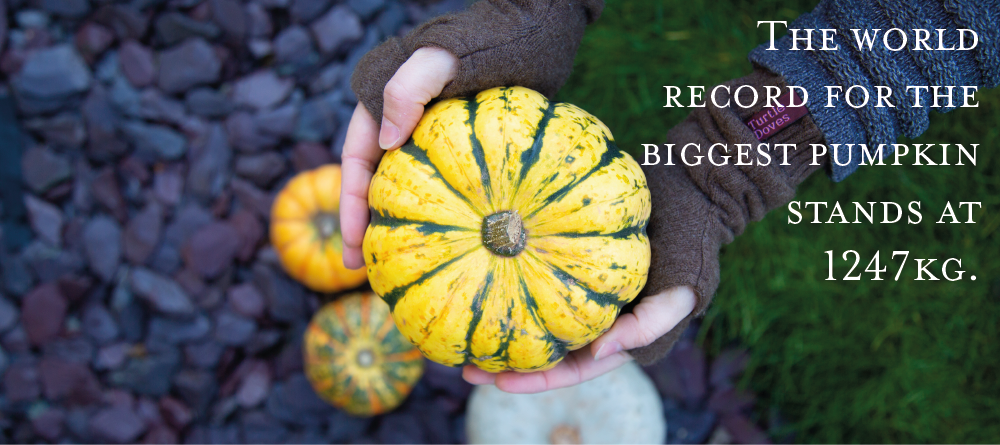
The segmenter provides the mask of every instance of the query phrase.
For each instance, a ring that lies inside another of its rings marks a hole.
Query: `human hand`
[[[407,141],[422,115],[426,104],[439,95],[444,88],[455,76],[458,60],[449,52],[439,48],[426,47],[416,50],[396,72],[384,88],[383,116],[381,124],[376,123],[367,109],[359,102],[350,121],[342,156],[342,184],[340,204],[341,231],[343,238],[343,258],[345,266],[352,269],[365,267],[361,246],[369,221],[368,188],[384,150],[397,149]]]
[[[575,385],[594,378],[611,371],[632,359],[626,350],[647,346],[674,328],[694,310],[696,300],[694,290],[687,286],[676,286],[655,295],[645,297],[634,307],[631,313],[622,314],[607,332],[586,347],[570,353],[552,369],[540,372],[520,373],[511,371],[493,374],[468,364],[463,370],[463,378],[470,383],[478,385],[493,384],[503,391],[513,393],[536,393]]]

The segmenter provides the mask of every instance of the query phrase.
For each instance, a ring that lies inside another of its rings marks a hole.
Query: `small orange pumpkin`
[[[356,287],[367,281],[365,269],[353,270],[345,268],[342,258],[342,237],[340,232],[339,209],[341,170],[339,165],[331,164],[308,171],[302,172],[292,178],[276,197],[272,206],[270,234],[272,244],[276,250],[283,266],[288,274],[309,288],[319,292],[335,292]]]

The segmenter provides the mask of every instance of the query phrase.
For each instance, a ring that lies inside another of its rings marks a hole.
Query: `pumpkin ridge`
[[[464,232],[475,231],[473,229],[452,225],[447,225],[429,221],[421,221],[387,215],[382,213],[384,211],[373,208],[370,208],[371,212],[369,225],[388,227],[394,229],[409,225],[417,226],[414,228],[423,235],[435,233],[443,233],[457,231],[466,231]]]
[[[525,219],[531,218],[550,204],[559,200],[580,184],[588,179],[594,173],[609,165],[616,159],[623,157],[624,153],[610,142],[605,135],[604,137],[607,147],[606,151],[602,155],[601,160],[596,164],[586,173],[581,177],[564,186],[547,197],[542,199],[543,203],[540,207],[532,211]]]
[[[536,228],[536,227],[557,219],[560,219],[584,209],[591,207],[621,200],[626,200],[634,197],[642,193],[645,190],[641,188],[635,188],[627,194],[609,198],[605,200],[595,202],[591,201],[581,207],[570,212],[556,215],[552,215],[548,218],[535,220],[525,221],[526,228]],[[648,215],[644,220],[642,226],[643,230],[644,230],[648,221]],[[562,233],[575,233],[573,232],[559,232]],[[549,235],[540,235],[543,236],[551,236]]]
[[[394,309],[396,304],[406,293],[412,286],[422,283],[436,274],[448,266],[481,247],[482,246],[476,246],[435,267],[435,268],[425,273],[412,282],[395,288],[380,297],[390,306],[390,310]]]
[[[648,222],[647,218],[643,223],[623,228],[615,232],[606,233],[601,231],[585,232],[562,232],[543,235],[539,235],[539,237],[552,237],[575,238],[600,237],[618,239],[625,239],[632,236],[645,235]]]
[[[567,308],[566,312],[570,313],[575,321],[580,325],[589,329],[593,330],[588,322],[580,317],[577,309],[573,305],[571,299],[567,298],[562,298],[566,303]],[[537,267],[551,270],[554,266],[546,260],[540,257],[533,252],[526,251],[527,255],[537,263]]]
[[[474,98],[465,100],[465,106],[468,113],[468,118],[466,123],[470,128],[470,142],[472,149],[473,156],[480,170],[481,179],[486,197],[486,202],[493,203],[492,194],[491,179],[488,168],[483,147],[476,133],[475,126],[476,113],[479,106],[478,100]]]
[[[379,329],[374,336],[378,341],[379,339],[380,344],[384,344],[384,340],[385,340],[388,334],[395,325],[392,317],[386,317]]]
[[[587,299],[603,307],[615,306],[619,308],[627,302],[620,302],[619,295],[614,293],[603,293],[597,292],[587,286],[583,282],[562,269],[553,265],[551,269],[553,274],[558,279],[569,287],[570,282],[584,291]]]
[[[550,363],[554,360],[558,361],[562,359],[567,349],[564,341],[553,334],[545,327],[544,319],[538,314],[538,307],[536,301],[530,293],[522,273],[520,279],[522,304],[526,307],[533,320],[545,334],[544,340],[550,348],[550,355],[546,363]],[[583,325],[590,328],[588,324]]]
[[[483,304],[489,291],[493,284],[493,279],[494,271],[492,270],[487,273],[482,285],[472,301],[470,306],[473,316],[469,323],[469,328],[467,329],[465,341],[466,344],[464,349],[465,355],[465,360],[464,364],[470,363],[472,358],[474,357],[471,350],[472,346],[472,337],[482,319],[483,313]]]
[[[516,196],[519,192],[524,179],[540,157],[545,131],[549,122],[555,113],[556,102],[552,101],[548,101],[548,105],[541,119],[537,124],[536,132],[533,138],[532,145],[529,150],[522,153],[520,161],[522,165],[520,174],[512,196]],[[583,136],[581,134],[578,138]]]
[[[441,173],[437,165],[432,162],[429,157],[426,150],[418,145],[412,139],[399,150],[410,156],[415,160],[433,169],[435,174],[430,177],[438,179],[453,193],[470,207],[477,215],[482,216],[482,212],[473,204],[469,198],[458,191]],[[417,195],[416,191],[401,185],[397,184],[401,188],[406,189]]]

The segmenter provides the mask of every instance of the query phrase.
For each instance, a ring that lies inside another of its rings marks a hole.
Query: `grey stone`
[[[337,86],[344,72],[342,63],[334,62],[323,68],[309,83],[309,92],[314,95],[323,93]]]
[[[130,281],[132,290],[158,311],[166,315],[186,317],[194,314],[196,309],[190,298],[178,284],[173,280],[146,269],[136,267],[130,274]]]
[[[55,206],[45,201],[38,199],[31,195],[24,195],[25,206],[28,212],[30,222],[36,234],[44,240],[52,245],[57,247],[62,244],[62,235],[63,223],[62,212]]]
[[[114,277],[120,263],[121,251],[121,229],[113,219],[105,216],[96,216],[85,226],[83,234],[84,250],[92,271],[105,282],[110,282]]]
[[[287,28],[277,35],[274,41],[274,49],[276,58],[279,63],[291,63],[293,62],[306,63],[310,57],[315,55],[312,41],[305,27],[294,25]]]
[[[217,82],[221,73],[222,64],[212,47],[205,40],[198,38],[190,38],[177,46],[160,53],[160,67],[159,86],[168,93],[174,93],[183,92],[195,86]]]
[[[207,202],[215,198],[223,189],[229,179],[232,153],[226,132],[220,124],[212,124],[206,139],[203,144],[193,147],[190,157],[191,160],[186,183],[189,193]]]
[[[303,374],[296,373],[284,381],[276,383],[269,394],[266,404],[267,412],[286,424],[303,427],[317,427],[324,423],[326,417],[333,411],[332,407],[318,397]]]
[[[56,153],[44,146],[35,146],[26,150],[21,159],[22,177],[30,189],[37,193],[42,194],[58,184],[70,178],[72,172],[70,161],[65,157]]]
[[[146,340],[147,344],[157,344],[164,343],[174,345],[195,342],[205,337],[211,332],[212,326],[211,322],[208,317],[202,314],[198,314],[197,316],[189,320],[178,320],[161,317],[154,317],[149,324],[149,329]]]
[[[242,151],[253,152],[259,151],[273,147],[278,144],[279,138],[264,133],[253,116],[245,112],[237,112],[232,114],[226,119],[225,126],[230,141],[235,148]]]
[[[386,0],[348,0],[347,5],[359,15],[361,19],[366,21],[370,19],[386,5]]]
[[[339,5],[332,8],[325,14],[310,25],[310,29],[321,52],[325,54],[334,54],[362,38],[365,32],[358,16],[345,5]]]
[[[98,344],[106,344],[118,338],[119,334],[119,328],[117,323],[111,313],[102,304],[90,304],[82,312],[81,324],[83,332],[90,338]]]
[[[294,80],[277,76],[273,70],[264,70],[248,75],[235,82],[232,91],[232,99],[236,104],[246,106],[258,110],[269,109],[279,104],[287,98],[294,86]]]
[[[289,431],[278,421],[274,418],[261,411],[250,411],[241,416],[240,421],[244,439],[249,443],[284,443]]]
[[[99,371],[112,370],[117,370],[124,364],[132,345],[124,342],[120,342],[101,347],[98,351],[95,357],[93,365],[94,369]]]
[[[41,8],[54,15],[72,18],[81,18],[87,15],[90,11],[90,6],[87,0],[41,0],[40,3]]]
[[[185,101],[188,112],[195,115],[211,118],[215,118],[224,117],[233,111],[233,104],[226,95],[210,88],[198,88],[188,92]]]
[[[246,344],[251,338],[257,327],[256,322],[253,320],[231,312],[227,310],[223,310],[216,316],[215,337],[216,341],[226,345],[235,346],[240,346]]]
[[[259,187],[266,187],[276,179],[282,176],[287,168],[287,162],[281,154],[271,151],[261,153],[241,155],[237,157],[235,164],[234,170],[236,174],[249,180]]]
[[[0,295],[0,334],[4,333],[15,326],[20,316],[19,308],[1,294]]]
[[[82,118],[79,114],[72,112],[63,112],[51,117],[41,117],[24,121],[24,127],[40,135],[46,143],[56,147],[71,149],[79,149],[86,139],[87,133]]]
[[[255,132],[268,142],[290,136],[294,132],[301,104],[292,101],[278,108],[258,112],[253,118]]]
[[[305,296],[301,287],[290,282],[277,272],[265,265],[259,264],[253,268],[253,283],[263,294],[267,300],[269,313],[272,319],[283,322],[294,322],[302,320],[306,315]]]
[[[336,111],[342,100],[342,94],[338,89],[332,92],[306,101],[300,112],[294,136],[298,140],[312,141],[317,142],[330,139],[335,133],[338,127]]]
[[[109,381],[112,385],[127,388],[139,394],[157,397],[161,396],[169,392],[172,381],[180,366],[180,354],[176,349],[166,348],[142,357],[137,357],[130,359],[124,368],[110,374]]]
[[[182,41],[191,37],[199,37],[207,39],[213,39],[219,36],[221,30],[214,23],[198,21],[178,12],[167,12],[158,16],[154,26],[158,40],[165,45],[171,45]]]
[[[226,33],[232,38],[237,41],[241,41],[247,33],[247,25],[248,18],[241,2],[234,0],[208,0],[208,4],[212,15],[212,20]]]
[[[89,68],[84,60],[71,44],[62,44],[33,52],[28,55],[21,69],[13,78],[11,82],[22,110],[29,114],[53,111],[63,106],[66,99],[84,92],[90,87],[92,78]]]
[[[122,129],[135,146],[138,156],[152,161],[163,160],[175,160],[184,155],[187,149],[187,141],[185,137],[176,131],[166,126],[143,123],[139,121],[130,121],[122,124]]]
[[[123,238],[124,256],[133,264],[141,265],[147,261],[156,249],[161,237],[163,213],[161,206],[155,203],[147,205],[144,209],[133,216],[128,222],[125,229]]]
[[[407,19],[407,15],[404,6],[398,3],[391,3],[378,17],[375,22],[375,25],[384,36],[394,36],[405,23]]]
[[[204,415],[207,411],[218,390],[215,376],[210,371],[197,369],[186,368],[180,371],[173,380],[176,389],[182,400],[190,407],[197,417]]]
[[[67,275],[82,271],[86,266],[83,259],[77,254],[76,250],[59,249],[37,239],[22,250],[22,255],[28,266],[40,282],[47,283],[54,282]]]
[[[130,409],[120,406],[113,406],[102,410],[91,418],[89,422],[91,433],[100,440],[115,443],[132,443],[146,430],[147,426],[141,417]]]
[[[325,11],[329,6],[332,0],[292,0],[289,10],[293,20],[302,23],[307,23],[313,20]]]
[[[55,284],[50,283],[41,285],[23,297],[21,307],[21,321],[29,342],[36,346],[43,344],[56,338],[62,330],[68,307],[67,301]]]
[[[153,53],[147,48],[136,41],[132,40],[127,40],[119,48],[118,57],[121,71],[127,79],[131,82],[133,86],[141,88],[150,85],[155,81],[156,73],[156,66]]]

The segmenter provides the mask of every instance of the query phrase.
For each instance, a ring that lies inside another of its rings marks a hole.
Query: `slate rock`
[[[224,310],[219,312],[216,318],[215,334],[214,335],[215,340],[224,345],[239,346],[246,344],[251,338],[257,327],[256,322],[252,319],[233,313],[228,310]]]
[[[222,64],[213,48],[202,38],[191,38],[178,45],[160,53],[159,64],[160,68],[158,83],[161,89],[169,93],[179,93],[199,85],[214,83],[220,78]]]
[[[269,136],[261,131],[253,115],[240,111],[232,114],[226,119],[225,123],[226,131],[229,136],[229,140],[236,149],[247,152],[255,152],[275,146],[279,142],[278,138]]]
[[[0,339],[0,345],[9,352],[13,354],[28,354],[31,350],[31,345],[28,339],[27,333],[22,325],[18,324],[6,333]]]
[[[61,44],[53,47],[38,50],[28,54],[19,72],[13,76],[11,83],[22,111],[31,114],[52,111],[62,107],[66,100],[89,89],[92,78],[89,68],[83,58],[71,44]]]
[[[717,415],[709,411],[694,412],[685,410],[677,407],[676,403],[664,402],[664,417],[668,420],[667,443],[690,444],[698,444],[705,443],[717,422]]]
[[[254,361],[246,375],[242,379],[234,397],[241,407],[246,408],[251,408],[256,406],[263,402],[266,398],[270,388],[271,376],[270,370],[266,362],[262,361]]]
[[[159,405],[160,413],[165,422],[177,430],[181,430],[193,421],[193,414],[189,408],[182,402],[171,396],[167,396],[159,399]]]
[[[111,373],[107,381],[113,385],[129,389],[138,394],[159,397],[169,392],[172,380],[180,367],[180,354],[176,349],[166,348],[145,356],[131,358],[123,369]]]
[[[134,145],[138,156],[151,161],[168,160],[175,160],[183,156],[187,148],[187,141],[184,136],[167,126],[143,123],[139,121],[129,121],[122,124],[122,129]]]
[[[94,347],[86,337],[81,335],[76,335],[76,329],[74,328],[68,333],[69,337],[61,337],[44,344],[42,348],[42,353],[47,357],[56,358],[71,362],[82,364],[89,364],[94,355]],[[75,324],[74,320],[70,322]]]
[[[214,398],[218,390],[216,379],[211,372],[204,370],[185,368],[176,375],[173,380],[177,393],[185,403],[185,404],[191,408],[196,418],[203,416]]]
[[[24,201],[32,227],[37,235],[43,240],[56,247],[62,245],[62,239],[63,219],[61,210],[55,206],[45,201],[38,199],[31,195],[25,195]]]
[[[20,315],[19,309],[9,300],[0,293],[0,333],[3,333],[14,327],[19,319]]]
[[[204,201],[210,201],[221,193],[229,179],[230,165],[232,153],[226,131],[220,124],[213,124],[204,143],[193,147],[190,156],[190,161],[186,184],[189,192]]]
[[[689,407],[697,407],[707,395],[707,376],[704,352],[689,340],[681,340],[675,345],[666,358],[659,363],[656,371],[651,376],[658,389],[666,396],[682,400]]]
[[[133,264],[142,265],[148,260],[155,250],[161,238],[163,214],[161,207],[155,203],[147,205],[144,209],[133,216],[128,222],[125,229],[123,239],[123,250],[125,258]]]
[[[40,240],[36,239],[23,249],[21,254],[26,261],[29,268],[33,271],[33,275],[42,283],[52,283],[67,275],[74,274],[81,271],[86,266],[82,258],[74,251],[56,248]]]
[[[348,0],[347,5],[355,12],[359,15],[362,20],[366,21],[370,19],[386,5],[386,0]]]
[[[200,314],[189,320],[178,320],[161,317],[154,317],[150,322],[146,342],[149,345],[170,344],[172,345],[195,342],[205,337],[211,332],[212,326],[211,321],[205,315]]]
[[[395,36],[399,30],[406,22],[407,18],[407,14],[403,5],[394,2],[389,4],[382,12],[375,21],[374,26],[380,31],[382,35],[389,36]]]
[[[181,208],[175,215],[173,220],[164,233],[164,243],[170,245],[180,245],[186,243],[189,238],[199,229],[213,222],[213,216],[202,207],[193,203],[189,203]]]
[[[284,425],[272,417],[261,411],[251,411],[244,414],[239,418],[244,440],[248,443],[285,443],[289,433],[287,429]]]
[[[372,418],[364,418],[352,416],[341,410],[335,410],[328,418],[327,440],[331,443],[357,443],[365,434],[372,422]]]
[[[301,105],[300,101],[291,100],[293,101],[275,109],[264,110],[259,112],[253,116],[254,129],[258,135],[269,143],[274,140],[280,139],[291,135],[294,131],[298,117]]]
[[[147,48],[140,43],[134,40],[127,40],[121,44],[118,50],[118,57],[121,71],[127,80],[134,86],[138,88],[149,86],[155,81],[156,75],[156,65],[153,53]]]
[[[344,71],[342,63],[334,62],[322,68],[319,72],[309,83],[309,92],[314,95],[323,93],[337,86],[343,75],[348,75]]]
[[[249,180],[259,187],[266,187],[276,179],[282,176],[286,170],[287,164],[285,158],[281,154],[271,151],[237,156],[234,168],[236,174]]]
[[[274,28],[272,23],[270,15],[261,3],[251,2],[246,5],[248,35],[253,38],[267,38],[271,36]]]
[[[83,309],[81,316],[81,328],[85,335],[86,335],[98,344],[106,344],[117,339],[119,335],[119,328],[117,323],[112,314],[102,304],[90,304]]]
[[[127,210],[125,201],[121,194],[117,177],[113,167],[109,166],[98,172],[91,183],[91,192],[96,201],[100,204],[120,221],[124,221],[127,215]]]
[[[255,332],[248,344],[244,347],[247,354],[255,355],[267,350],[279,344],[282,338],[281,332],[275,329],[262,329]]]
[[[260,221],[253,213],[246,209],[240,209],[232,214],[228,222],[234,227],[240,239],[240,247],[236,254],[236,258],[241,261],[246,262],[250,260],[253,256],[264,235],[264,228]],[[248,315],[250,316],[257,317],[257,315]]]
[[[87,364],[71,362],[55,358],[45,358],[40,360],[38,368],[44,396],[51,401],[58,401],[70,397],[74,403],[84,404],[99,401],[101,397],[100,385]]]
[[[289,9],[292,19],[300,23],[306,23],[312,21],[321,14],[329,7],[331,0],[292,0]]]
[[[87,136],[84,122],[79,114],[72,112],[62,112],[54,116],[34,118],[23,122],[24,127],[40,135],[46,143],[54,147],[68,149],[79,149],[86,140]]]
[[[74,43],[85,59],[92,62],[113,43],[115,37],[112,31],[102,25],[92,22],[87,22],[80,27],[76,32],[74,36]]]
[[[196,309],[190,298],[176,282],[168,278],[144,268],[136,268],[131,271],[130,278],[131,289],[154,309],[159,312],[169,316],[175,316],[186,317],[194,314]]]
[[[280,63],[296,63],[303,64],[308,63],[311,58],[315,56],[313,44],[308,31],[303,27],[298,25],[294,25],[287,28],[277,35],[273,43],[276,60]]]
[[[237,313],[244,316],[252,318],[259,318],[263,316],[265,308],[265,303],[263,295],[250,283],[243,283],[229,288],[227,295],[227,299],[230,307]]]
[[[21,159],[21,173],[25,182],[32,191],[40,194],[49,190],[54,186],[70,178],[72,171],[70,161],[65,157],[56,153],[44,146],[35,146],[25,151]]]
[[[471,393],[473,386],[462,379],[462,369],[443,365],[430,361],[425,361],[425,369],[424,380],[430,388],[443,392],[457,398],[466,399]]]
[[[328,148],[318,143],[306,141],[302,141],[295,144],[292,150],[291,158],[292,166],[296,172],[314,169],[323,165],[329,164],[335,162]]]
[[[181,126],[188,122],[183,103],[163,94],[159,90],[152,88],[146,88],[139,93],[139,101],[138,116],[151,121],[156,121],[168,123]]]
[[[110,101],[109,95],[104,86],[98,84],[93,87],[81,107],[81,111],[84,118],[88,138],[87,153],[89,158],[101,161],[108,161],[128,151],[128,145],[123,138],[119,136],[117,132],[121,117]]]
[[[262,218],[270,218],[270,211],[273,201],[274,196],[259,189],[249,182],[234,177],[230,183],[231,189],[242,207],[250,210]]]
[[[72,18],[80,18],[86,16],[90,11],[90,6],[88,0],[40,0],[39,5],[43,10],[57,16]]]
[[[210,9],[213,21],[227,34],[233,39],[240,42],[247,34],[248,18],[242,4],[235,0],[208,0],[209,9]]]
[[[296,373],[284,381],[275,383],[267,398],[266,407],[268,413],[279,420],[289,425],[304,427],[317,427],[321,425],[326,417],[333,411],[332,407],[318,397],[303,374]]]
[[[420,420],[412,413],[404,412],[394,412],[386,415],[382,418],[376,436],[379,442],[385,444],[396,444],[423,443],[426,441]]]
[[[128,356],[129,351],[131,347],[128,343],[120,342],[104,346],[99,349],[96,354],[93,365],[94,369],[98,371],[115,370],[119,369],[125,362]]]
[[[146,444],[172,444],[179,443],[179,434],[169,427],[161,423],[152,423],[145,435],[141,438],[141,443]]]
[[[196,37],[208,39],[213,39],[219,36],[222,31],[214,23],[199,21],[178,12],[167,12],[158,15],[154,26],[158,41],[166,45],[172,45],[189,38]]]
[[[63,433],[66,412],[62,409],[58,407],[48,407],[42,412],[31,419],[31,424],[35,433],[44,439],[51,442],[57,442]]]
[[[62,330],[64,320],[68,307],[68,303],[56,284],[48,283],[37,287],[22,298],[21,305],[21,321],[31,345],[38,346],[56,338]]]
[[[85,226],[83,234],[84,252],[87,257],[91,270],[99,277],[106,282],[112,281],[117,271],[121,255],[121,229],[113,219],[105,216],[96,216]]]
[[[23,256],[6,255],[0,248],[0,274],[3,278],[3,289],[14,295],[22,295],[28,292],[34,284],[35,278]]]
[[[234,228],[229,224],[222,222],[214,222],[197,230],[188,241],[183,250],[185,262],[191,269],[197,272],[204,278],[212,278],[216,277],[230,266],[239,247],[240,239]]]
[[[306,101],[301,108],[294,136],[298,140],[312,141],[317,142],[329,139],[333,136],[337,129],[338,125],[337,109],[341,102],[343,95],[338,89],[330,93]]]
[[[324,54],[335,54],[360,39],[364,36],[364,28],[357,14],[343,4],[333,7],[325,14],[310,25],[310,29],[320,51]]]
[[[301,287],[292,283],[271,268],[262,264],[258,264],[253,269],[253,283],[263,294],[268,304],[268,313],[273,320],[283,322],[294,322],[304,320],[306,313],[305,296]]]
[[[246,106],[256,110],[269,109],[279,104],[286,99],[294,87],[295,83],[293,79],[280,77],[272,70],[258,71],[240,79],[234,83],[232,90],[232,99],[236,104]]]
[[[171,164],[155,170],[153,180],[153,193],[160,203],[170,206],[177,205],[180,201],[184,186],[184,166],[179,164]]]
[[[41,389],[40,378],[36,363],[29,360],[19,360],[12,363],[7,369],[3,376],[4,392],[8,401],[14,403],[19,402],[30,401],[38,398],[41,394]]]
[[[113,406],[100,410],[89,421],[91,432],[95,438],[112,443],[130,443],[135,441],[147,428],[145,421],[129,408],[118,406]]]
[[[232,103],[226,95],[210,88],[197,88],[188,92],[185,102],[188,112],[192,114],[209,118],[216,118],[223,117],[231,113],[234,107]]]
[[[212,340],[207,340],[201,342],[185,345],[184,349],[185,363],[194,367],[207,369],[215,367],[219,362],[224,351],[224,346]]]

